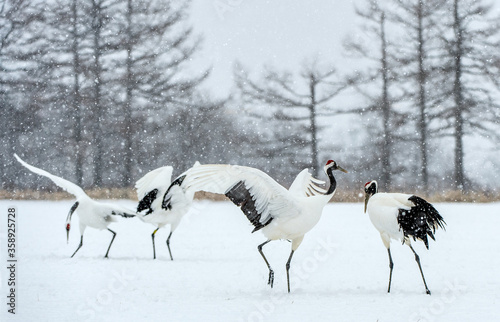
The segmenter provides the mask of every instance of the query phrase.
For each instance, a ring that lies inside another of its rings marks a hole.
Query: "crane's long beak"
[[[67,237],[67,244],[69,244],[69,238],[70,228],[70,224],[68,224],[66,225]]]
[[[367,207],[368,202],[371,196],[370,194],[366,193],[365,192],[364,208],[364,213],[366,213]]]
[[[348,171],[337,165],[337,169],[345,173],[348,173]]]

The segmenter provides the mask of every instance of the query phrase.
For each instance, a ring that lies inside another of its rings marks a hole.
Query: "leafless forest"
[[[500,177],[500,157],[484,159],[484,169],[472,169],[465,160],[474,158],[476,141],[493,151],[500,148],[500,18],[488,5],[492,1],[450,0],[422,0],[358,1],[356,11],[360,21],[357,37],[346,37],[342,49],[354,62],[347,72],[340,72],[334,61],[321,61],[305,56],[303,64],[285,69],[269,66],[250,66],[234,61],[234,91],[225,98],[216,97],[202,86],[210,74],[210,66],[194,72],[189,65],[203,46],[204,33],[195,33],[189,23],[190,7],[188,1],[146,0],[0,0],[0,107],[1,113],[0,154],[1,189],[40,187],[40,180],[27,173],[12,157],[15,152],[31,163],[88,188],[132,187],[135,181],[150,170],[163,165],[173,165],[177,175],[195,162],[249,165],[264,170],[286,187],[301,169],[307,167],[321,178],[322,164],[332,157],[350,172],[341,178],[341,184],[351,190],[359,189],[366,181],[376,179],[384,191],[401,189],[431,193],[453,191],[498,191],[500,180],[484,180],[480,178]]]

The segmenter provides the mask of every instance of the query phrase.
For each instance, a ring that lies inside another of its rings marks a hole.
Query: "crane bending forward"
[[[81,236],[79,245],[71,257],[73,257],[83,245],[83,236],[86,226],[101,230],[106,229],[114,235],[111,240],[106,253],[104,257],[107,258],[112,244],[116,236],[116,232],[108,228],[109,224],[117,221],[115,217],[120,216],[127,218],[134,217],[136,212],[124,207],[117,205],[95,201],[88,196],[81,187],[67,180],[51,174],[48,172],[28,164],[21,159],[17,154],[14,154],[15,158],[26,168],[35,173],[46,177],[52,180],[55,184],[76,197],[76,201],[71,208],[66,221],[65,226],[67,234],[67,239],[69,242],[69,234],[71,227],[71,219],[74,212],[77,211],[79,216],[79,228]]]

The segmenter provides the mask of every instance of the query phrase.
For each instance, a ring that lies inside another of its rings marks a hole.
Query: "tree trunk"
[[[101,55],[100,43],[102,24],[102,8],[93,1],[93,20],[92,24],[93,32],[93,43],[94,69],[94,80],[93,87],[94,97],[93,108],[95,124],[94,125],[94,137],[93,137],[95,146],[94,153],[94,181],[93,183],[95,187],[99,187],[102,185],[103,163],[103,136],[101,124],[103,117],[103,111],[101,99],[101,80],[102,68],[100,59]]]
[[[455,159],[454,166],[454,181],[455,189],[460,190],[466,190],[465,180],[463,168],[463,134],[464,136],[463,128],[464,122],[463,118],[464,104],[462,82],[462,59],[464,55],[462,32],[462,27],[458,11],[458,0],[455,0],[454,5],[454,29],[456,45],[455,47],[454,66],[455,70],[454,89],[454,99],[455,103],[454,116],[455,120],[454,125],[455,152],[454,155]]]
[[[313,177],[318,177],[319,172],[318,167],[319,164],[318,159],[317,133],[316,116],[316,87],[317,83],[315,78],[312,73],[310,76],[310,98],[311,100],[309,108],[310,116],[311,141],[311,160],[313,172]]]
[[[73,66],[73,94],[74,98],[72,103],[74,112],[74,138],[76,146],[75,177],[77,185],[82,186],[83,180],[83,154],[82,133],[81,106],[81,99],[79,78],[80,68],[79,48],[78,21],[77,0],[72,0],[72,34],[73,40],[72,44]]]
[[[428,166],[427,143],[427,136],[426,97],[426,81],[427,77],[424,65],[425,53],[423,31],[423,3],[419,0],[417,9],[418,15],[418,77],[419,95],[418,100],[419,112],[418,127],[420,134],[420,143],[421,165],[422,187],[425,192],[428,192]]]
[[[382,74],[383,87],[382,88],[382,100],[381,105],[383,117],[383,130],[382,153],[381,160],[382,158],[382,168],[381,179],[382,185],[386,187],[387,190],[390,190],[392,182],[391,181],[391,165],[390,160],[391,155],[392,139],[390,123],[390,116],[391,103],[390,105],[388,90],[389,82],[387,54],[387,43],[385,33],[385,14],[382,12],[380,24],[381,32]]]
[[[133,73],[132,69],[133,65],[132,58],[132,36],[131,32],[132,20],[132,0],[127,0],[127,30],[128,40],[126,44],[127,57],[126,60],[126,95],[124,109],[124,120],[125,152],[123,186],[130,186],[132,178],[133,159],[132,150],[133,140],[132,123],[132,112],[133,86]]]

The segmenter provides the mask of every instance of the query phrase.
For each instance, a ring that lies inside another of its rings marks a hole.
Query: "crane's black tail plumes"
[[[437,228],[445,229],[446,222],[436,209],[429,203],[420,197],[412,196],[408,200],[412,201],[415,205],[409,210],[403,209],[399,209],[398,222],[404,234],[405,239],[410,237],[414,240],[418,239],[423,241],[427,249],[429,248],[427,236],[435,240],[434,234]]]

